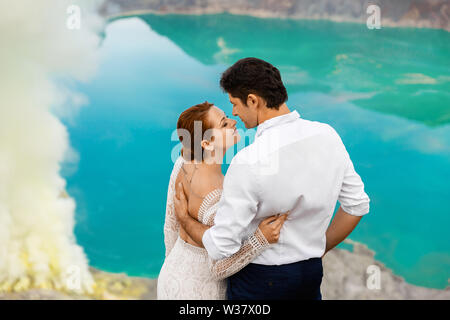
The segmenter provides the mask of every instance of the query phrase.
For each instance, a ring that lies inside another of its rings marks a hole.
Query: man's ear
[[[249,94],[247,97],[247,106],[252,109],[253,109],[257,108],[258,104],[259,101],[257,96],[254,94]]]
[[[202,148],[203,148],[208,151],[212,151],[214,150],[214,146],[213,145],[210,141],[206,140],[202,140],[201,143]]]

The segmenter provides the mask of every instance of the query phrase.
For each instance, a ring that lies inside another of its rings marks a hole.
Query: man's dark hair
[[[273,108],[278,109],[288,98],[287,91],[282,81],[279,70],[271,64],[261,59],[249,57],[239,60],[222,74],[220,82],[221,88],[232,96],[239,98],[245,105],[247,101],[248,94],[256,94],[265,100],[268,108]]]

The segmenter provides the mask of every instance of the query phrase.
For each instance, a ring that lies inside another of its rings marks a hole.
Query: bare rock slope
[[[261,17],[270,17],[304,19],[324,19],[328,20],[366,23],[368,16],[367,9],[369,5],[374,4],[380,6],[381,22],[382,26],[396,26],[415,27],[438,28],[450,31],[450,1],[446,0],[326,0],[231,0],[224,1],[217,0],[105,0],[100,9],[101,14],[109,16],[138,13],[142,12],[186,14],[208,14],[224,12]]]
[[[450,286],[443,290],[432,289],[415,286],[405,282],[403,278],[395,275],[381,263],[374,259],[374,252],[362,244],[348,240],[347,243],[354,247],[352,251],[337,249],[330,251],[323,260],[324,270],[324,276],[322,284],[322,291],[323,299],[446,299],[450,299]],[[123,273],[110,273],[90,268],[96,283],[94,294],[87,296],[82,296],[53,290],[33,289],[21,292],[7,293],[0,293],[0,299],[34,299],[58,300],[71,299],[98,299],[102,300],[123,299],[156,299],[156,290],[157,280],[139,277],[130,277]],[[370,275],[367,271],[369,266],[376,266],[380,273],[379,289],[368,289],[367,280]]]

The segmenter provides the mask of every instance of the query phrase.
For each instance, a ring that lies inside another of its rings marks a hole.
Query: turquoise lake
[[[225,14],[208,16],[146,15],[116,19],[107,25],[101,47],[101,62],[96,76],[87,83],[73,83],[73,87],[86,96],[89,102],[71,121],[66,121],[72,146],[80,156],[76,164],[65,164],[62,172],[67,180],[67,190],[77,201],[75,233],[78,243],[83,246],[91,265],[104,270],[156,278],[164,260],[163,228],[168,180],[172,168],[171,153],[179,150],[172,136],[178,116],[184,109],[207,100],[222,108],[231,116],[231,105],[219,86],[220,74],[238,59],[250,56],[266,59],[279,68],[289,94],[287,105],[306,119],[325,122],[333,126],[341,136],[371,199],[371,210],[349,238],[365,243],[376,252],[375,257],[412,284],[444,289],[450,276],[450,94],[450,33],[442,30],[403,28],[386,28],[370,30],[363,24],[252,18]]]

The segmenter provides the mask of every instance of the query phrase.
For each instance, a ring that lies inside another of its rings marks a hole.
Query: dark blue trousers
[[[290,300],[294,299],[307,300],[321,300],[321,294],[320,287],[323,275],[322,258],[311,258],[311,259],[283,265],[264,265],[251,263],[237,273],[227,279],[227,300]]]

